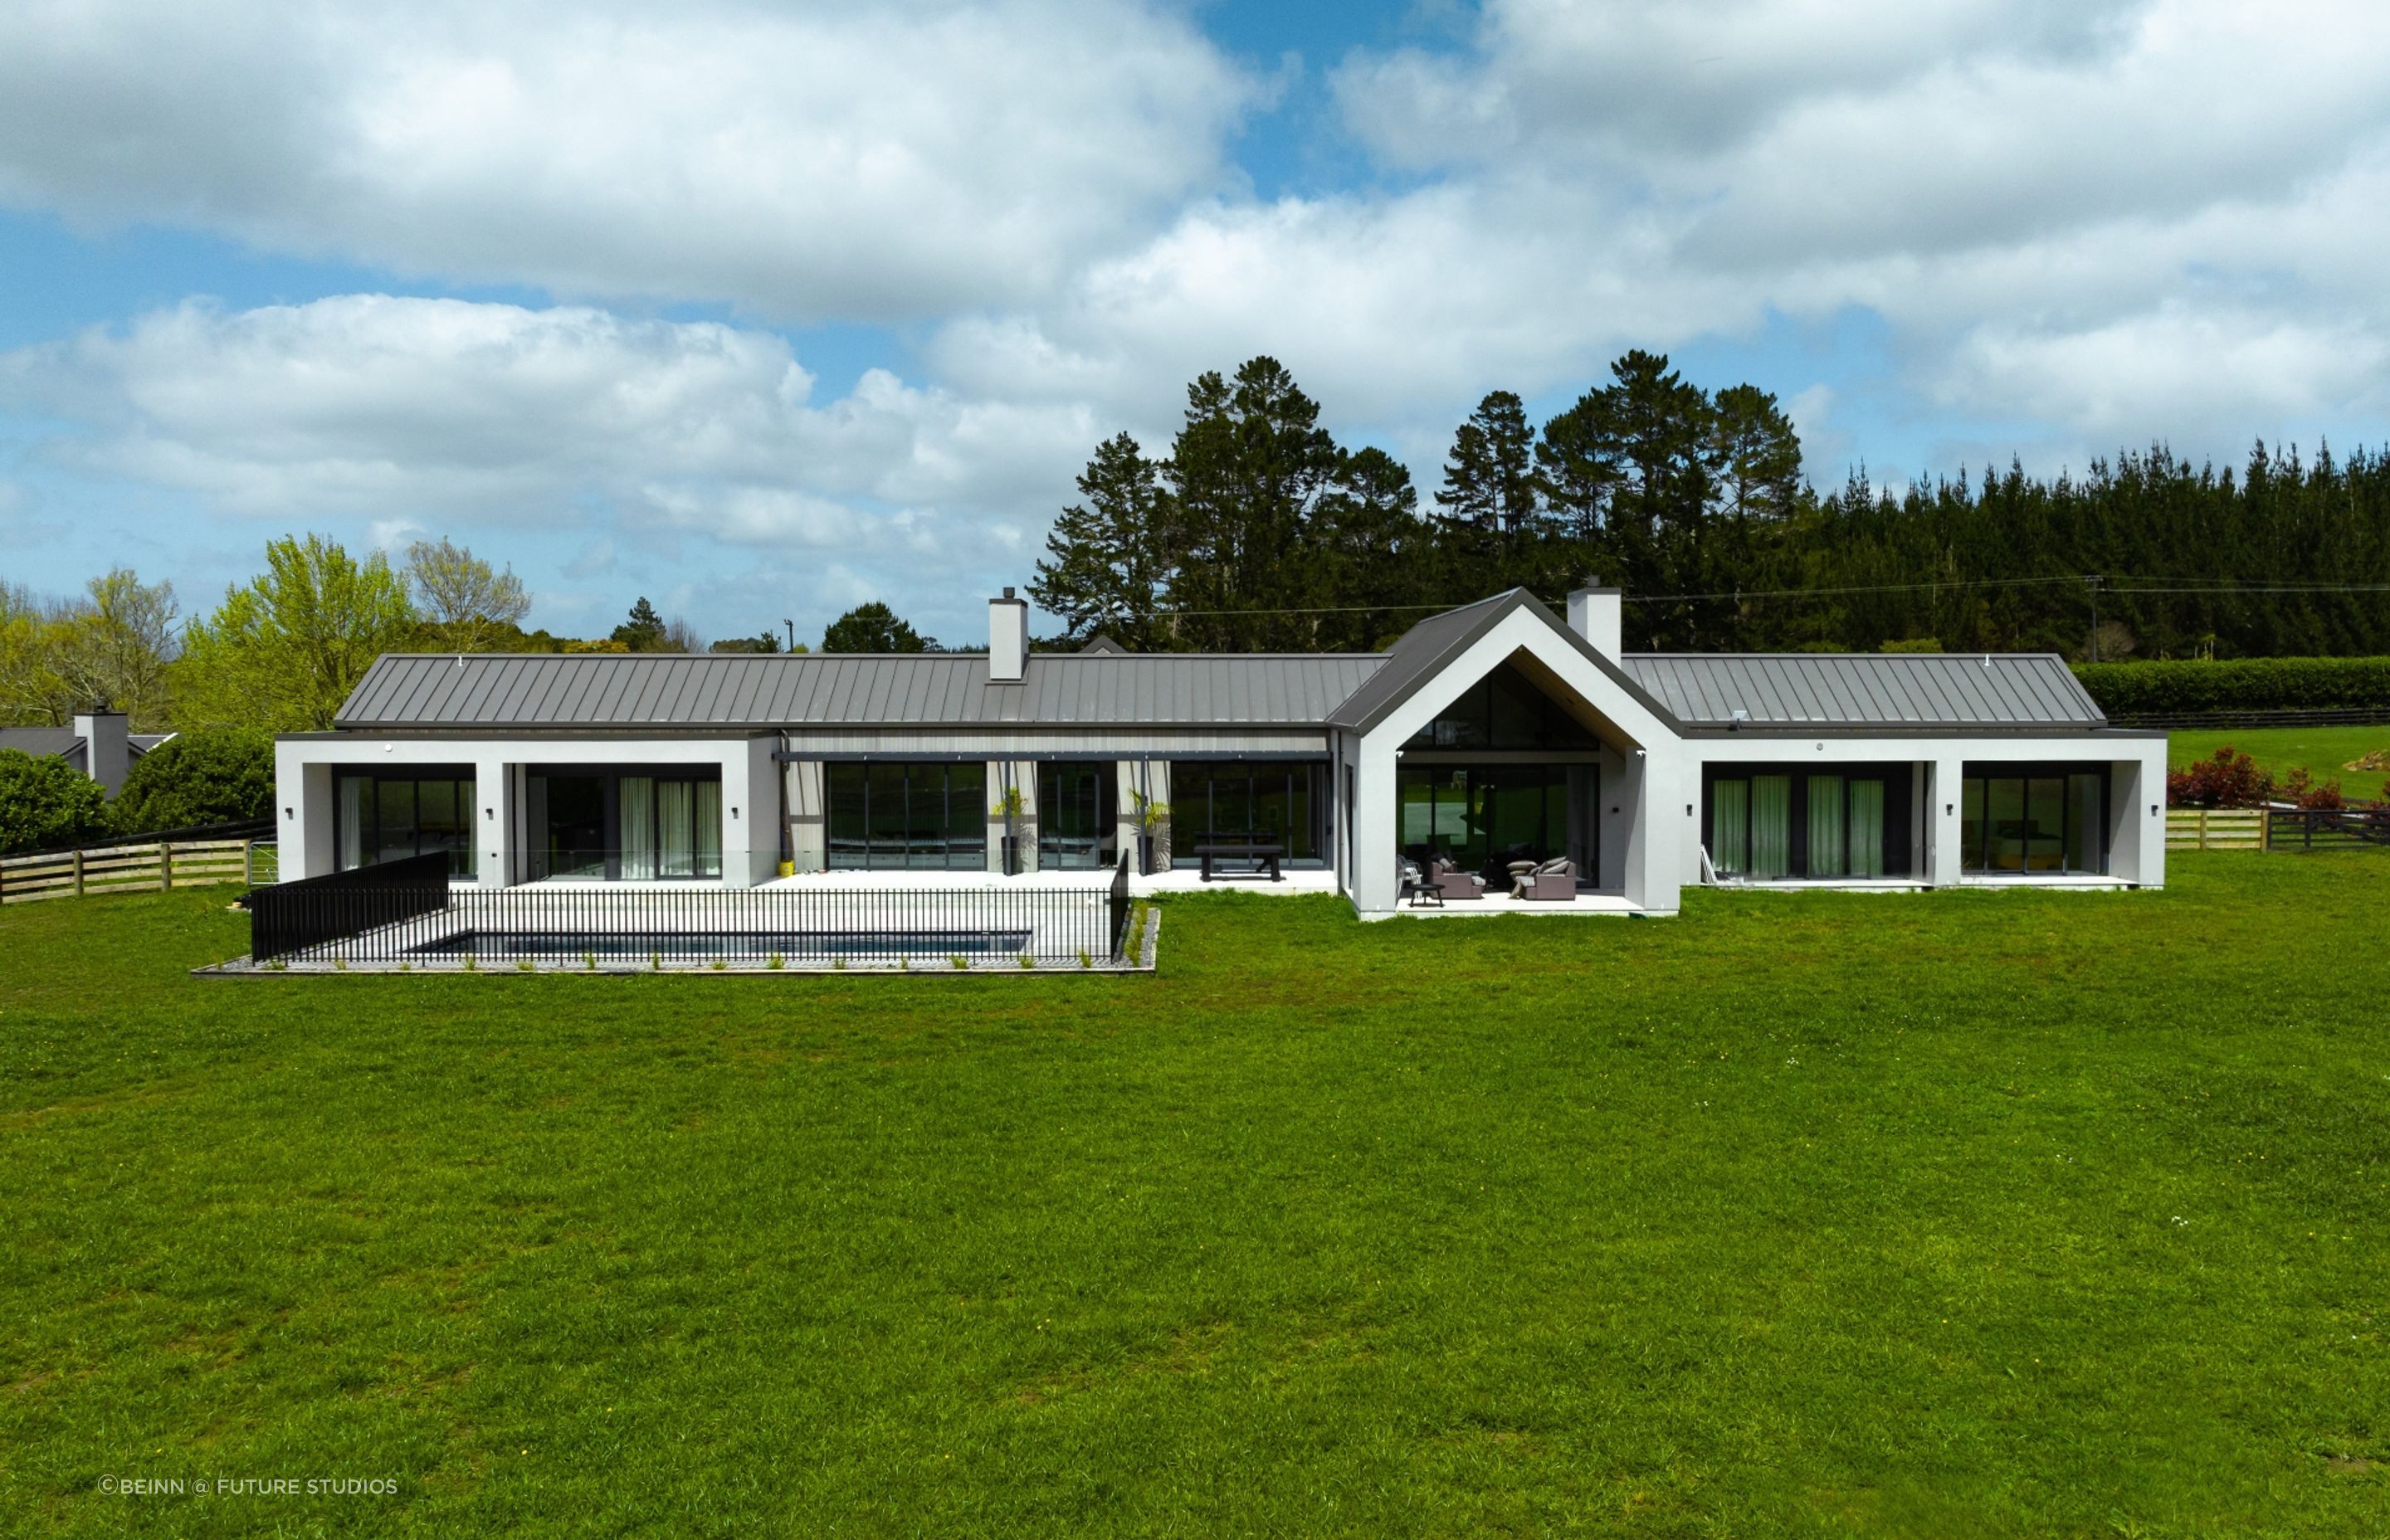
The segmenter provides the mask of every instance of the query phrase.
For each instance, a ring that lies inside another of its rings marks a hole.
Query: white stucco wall
[[[1401,746],[1473,684],[1517,653],[1525,652],[1589,706],[1601,720],[1600,737],[1616,757],[1605,762],[1600,798],[1603,870],[1596,885],[1616,892],[1650,914],[1675,913],[1687,843],[1665,835],[1670,809],[1661,792],[1681,779],[1682,745],[1658,717],[1537,614],[1524,609],[1511,612],[1447,664],[1432,685],[1420,689],[1365,734],[1338,734],[1337,754],[1355,770],[1354,845],[1343,877],[1343,891],[1364,917],[1395,913],[1399,886],[1399,805],[1396,785]]]
[[[1750,732],[1686,739],[1688,779],[1680,802],[1699,803],[1702,768],[1712,764],[1782,764],[1788,768],[1829,768],[1836,764],[1909,764],[1916,769],[1914,787],[1925,838],[1918,858],[1922,881],[1938,888],[1960,884],[1960,787],[1966,764],[2102,764],[2111,770],[2110,878],[2147,888],[2164,885],[2165,736],[2109,732],[1955,737],[1794,737]],[[1682,857],[1689,880],[1698,880],[1701,819],[1696,815],[1682,821]]]
[[[276,742],[277,833],[283,853],[281,879],[324,875],[333,869],[333,772],[342,765],[383,769],[447,764],[471,765],[476,780],[477,881],[485,886],[506,886],[524,878],[524,841],[520,802],[522,767],[532,764],[717,765],[722,777],[724,884],[740,888],[771,879],[777,866],[781,814],[780,777],[773,758],[779,739],[765,735],[730,738],[443,737],[440,738],[288,737]]]

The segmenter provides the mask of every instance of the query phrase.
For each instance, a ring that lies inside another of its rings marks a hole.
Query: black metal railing
[[[1124,853],[1116,868],[1108,894],[1109,954],[1116,958],[1124,957],[1132,909],[1129,880],[1130,857]],[[1126,959],[1135,962],[1141,959]]]
[[[355,880],[386,866],[252,892],[253,960],[429,968],[503,966],[599,969],[904,965],[908,968],[1091,967],[1117,958],[1126,940],[1131,908],[1124,866],[1109,886],[1058,887],[998,884],[967,888],[810,886],[737,889],[708,883],[533,884],[511,888],[450,887],[441,866],[436,890],[419,880],[367,886]],[[422,856],[394,866],[439,861]]]
[[[432,853],[251,890],[241,901],[251,914],[252,931],[251,959],[261,963],[353,938],[377,934],[440,913],[450,899],[450,862],[446,853]]]
[[[2390,808],[2317,810],[2268,808],[2266,846],[2274,851],[2390,847]]]

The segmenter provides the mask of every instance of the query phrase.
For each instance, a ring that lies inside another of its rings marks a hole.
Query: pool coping
[[[632,959],[600,959],[593,966],[581,956],[561,957],[549,964],[527,957],[482,966],[460,954],[456,959],[346,964],[331,960],[305,959],[256,964],[246,956],[189,969],[191,977],[216,979],[361,977],[542,977],[563,976],[600,978],[710,976],[731,977],[784,977],[1043,978],[1155,973],[1163,907],[1148,899],[1138,902],[1146,918],[1137,958],[1099,959],[1080,967],[1047,964],[1024,968],[1014,955],[995,955],[957,969],[945,956],[926,957],[920,967],[906,962],[790,963],[776,969],[762,963],[721,963],[700,959],[657,964]]]

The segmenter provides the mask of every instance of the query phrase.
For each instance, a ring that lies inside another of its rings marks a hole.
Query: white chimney
[[[122,789],[129,772],[128,722],[125,713],[97,709],[92,712],[72,716],[72,731],[84,741],[84,772],[89,778],[100,784],[106,796],[114,798]]]
[[[1027,602],[1016,597],[1014,588],[1007,585],[1001,597],[989,600],[989,682],[994,683],[1021,683],[1024,680],[1027,651]]]
[[[1587,586],[1572,591],[1568,600],[1568,624],[1597,652],[1614,661],[1621,656],[1623,630],[1623,592],[1617,588]]]

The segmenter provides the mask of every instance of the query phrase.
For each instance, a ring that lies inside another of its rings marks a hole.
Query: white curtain
[[[1854,780],[1849,783],[1849,824],[1850,874],[1856,877],[1873,878],[1882,877],[1884,784],[1882,780]]]
[[[649,880],[658,876],[655,805],[656,784],[651,777],[625,776],[619,780],[618,811],[620,871],[622,880]]]
[[[350,870],[367,864],[366,838],[371,816],[371,780],[364,776],[349,776],[339,780],[338,848],[336,854],[336,870]]]

